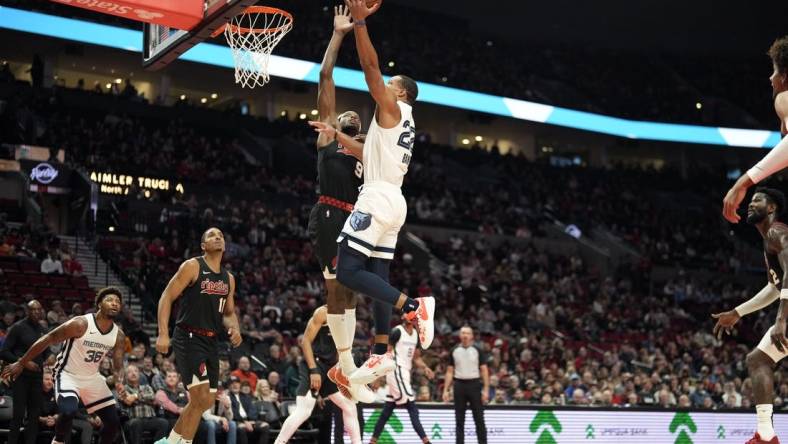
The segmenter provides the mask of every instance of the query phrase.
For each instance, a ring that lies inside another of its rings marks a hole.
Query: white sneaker
[[[374,403],[376,399],[375,393],[365,384],[356,384],[351,382],[351,383],[348,389],[352,397],[353,401],[369,404]]]
[[[415,313],[415,318],[417,319],[418,327],[418,331],[420,347],[425,350],[429,348],[434,338],[434,326],[435,298],[431,296],[419,298],[415,299],[419,302],[419,306]]]
[[[351,401],[365,403],[369,404],[375,402],[375,394],[367,385],[351,383],[341,369],[341,367],[337,364],[336,366],[331,368],[327,373],[328,377],[337,387],[341,394]]]
[[[362,366],[348,378],[351,384],[368,384],[392,371],[395,367],[395,362],[391,353],[388,352],[382,355],[372,354]]]

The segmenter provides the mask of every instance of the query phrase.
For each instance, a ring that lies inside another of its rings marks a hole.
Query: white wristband
[[[780,299],[788,299],[788,289],[782,289],[780,292]]]

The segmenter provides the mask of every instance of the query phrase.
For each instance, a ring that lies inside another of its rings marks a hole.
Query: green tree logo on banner
[[[555,438],[553,437],[553,433],[560,434],[562,430],[562,425],[551,410],[540,410],[535,416],[531,422],[529,427],[532,434],[537,433],[542,427],[542,431],[534,444],[556,444]]]
[[[593,425],[592,424],[588,424],[586,428],[586,439],[595,439],[595,429]]]
[[[673,434],[679,432],[673,444],[693,444],[693,442],[687,431],[693,434],[697,433],[697,427],[688,412],[677,412],[673,418],[669,426],[669,431]]]
[[[430,439],[433,440],[441,440],[443,439],[442,434],[442,428],[439,423],[435,423],[432,427],[431,432],[432,430],[432,435]]]
[[[386,424],[378,440],[378,444],[396,444],[396,441],[389,432],[388,428],[391,428],[395,434],[400,434],[403,430],[403,425],[395,413],[393,412]],[[374,431],[375,426],[380,418],[381,409],[376,409],[365,423],[364,426],[364,433],[371,435]]]

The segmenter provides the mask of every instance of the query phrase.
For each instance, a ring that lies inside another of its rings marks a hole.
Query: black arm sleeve
[[[455,348],[451,349],[449,355],[449,361],[448,365],[453,366],[455,366],[454,357],[454,351],[456,350],[456,346]]]
[[[402,332],[400,328],[394,328],[390,334],[389,339],[389,344],[393,346],[398,342],[401,337]]]

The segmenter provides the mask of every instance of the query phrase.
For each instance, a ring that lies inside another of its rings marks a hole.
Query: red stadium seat
[[[20,264],[20,269],[25,272],[29,273],[33,272],[38,273],[40,272],[40,265],[37,261],[29,260],[23,260]]]
[[[74,288],[81,289],[90,289],[87,277],[83,276],[78,276],[80,277],[72,277],[72,285]]]
[[[63,288],[68,288],[72,287],[69,276],[59,275],[49,275],[49,280],[50,284],[54,287]]]
[[[42,299],[49,299],[58,298],[59,296],[59,290],[55,288],[47,287],[42,287],[36,290]]]
[[[25,276],[28,285],[33,285],[39,287],[46,287],[50,286],[49,281],[46,275],[40,273],[38,274],[29,274]]]
[[[20,295],[31,294],[32,294],[37,297],[38,297],[39,294],[36,288],[32,287],[25,286],[21,286],[17,285],[16,288],[16,293]]]

